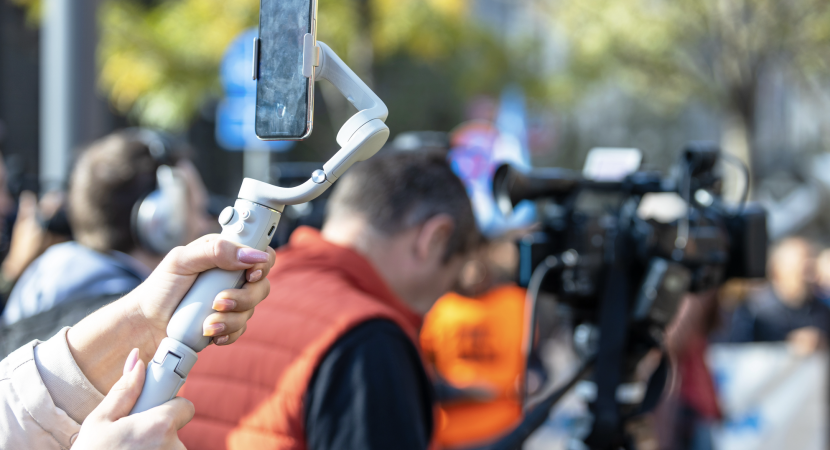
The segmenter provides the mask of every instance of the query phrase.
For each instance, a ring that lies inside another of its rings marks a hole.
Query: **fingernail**
[[[238,250],[238,260],[243,263],[249,264],[264,263],[268,261],[268,253],[251,248],[242,248]]]
[[[225,330],[225,323],[217,323],[215,324],[211,324],[204,327],[204,331],[203,336],[213,336]]]
[[[235,309],[237,304],[234,300],[223,298],[219,299],[215,299],[213,305],[213,309],[217,311],[231,311]]]
[[[250,273],[248,277],[248,281],[252,283],[259,281],[262,277],[262,270],[257,270],[251,273]]]
[[[124,376],[131,372],[136,365],[138,361],[139,355],[139,349],[135,348],[129,354],[124,366],[123,372]]]
[[[228,342],[229,338],[230,337],[226,335],[214,339],[214,344],[217,345],[222,345]]]

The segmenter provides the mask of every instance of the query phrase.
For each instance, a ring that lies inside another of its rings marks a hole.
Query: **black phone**
[[[316,28],[317,0],[261,0],[260,11],[259,37],[255,46],[255,59],[254,76],[257,80],[255,132],[258,138],[265,140],[302,140],[311,135],[313,125],[314,73],[312,68],[310,77],[304,76],[304,47],[316,44]]]

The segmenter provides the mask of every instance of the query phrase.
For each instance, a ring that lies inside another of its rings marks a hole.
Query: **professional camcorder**
[[[676,314],[684,294],[713,290],[731,278],[760,278],[765,276],[767,242],[766,213],[761,207],[745,203],[750,179],[744,165],[722,153],[716,144],[693,142],[684,147],[679,161],[668,178],[656,172],[634,170],[620,175],[615,163],[604,165],[619,176],[583,176],[567,170],[550,168],[521,171],[506,165],[496,171],[493,184],[497,205],[507,214],[519,201],[536,200],[542,228],[519,239],[519,284],[527,286],[533,310],[529,342],[536,336],[535,304],[539,293],[553,294],[560,309],[566,310],[574,326],[574,346],[586,363],[578,378],[591,375],[597,391],[591,403],[591,426],[581,439],[591,449],[631,448],[633,444],[624,431],[624,422],[656,405],[668,377],[668,358],[664,357],[641,399],[635,404],[619,402],[619,386],[632,381],[636,366],[649,351],[662,348],[664,329]],[[746,184],[740,204],[730,207],[722,200],[721,162],[739,164],[744,171]],[[536,419],[532,410],[511,439],[505,439],[498,448],[513,448],[522,433],[529,435],[536,420],[541,425],[558,396],[539,403]]]

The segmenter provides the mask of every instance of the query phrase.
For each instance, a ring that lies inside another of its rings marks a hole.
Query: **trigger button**
[[[224,209],[221,213],[218,219],[220,225],[224,226],[231,222],[234,216],[234,208],[229,206]]]

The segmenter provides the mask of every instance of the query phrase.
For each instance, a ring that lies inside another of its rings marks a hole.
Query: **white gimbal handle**
[[[338,134],[337,141],[342,147],[320,170],[315,171],[306,183],[293,188],[282,188],[248,178],[244,180],[235,206],[224,209],[219,219],[223,229],[222,238],[264,251],[270,242],[285,206],[311,201],[328,189],[348,168],[375,155],[387,141],[390,132],[384,122],[388,114],[386,106],[366,85],[328,46],[321,42],[314,44],[313,36],[309,34],[305,40],[303,73],[309,78],[329,80],[360,111],[345,123]],[[231,272],[218,269],[212,269],[201,274],[179,305],[167,327],[167,336],[148,365],[143,391],[130,414],[139,413],[160,405],[175,397],[197,359],[197,353],[210,344],[211,338],[203,336],[203,323],[212,312],[213,299],[223,290],[241,287],[244,283],[244,271]]]

